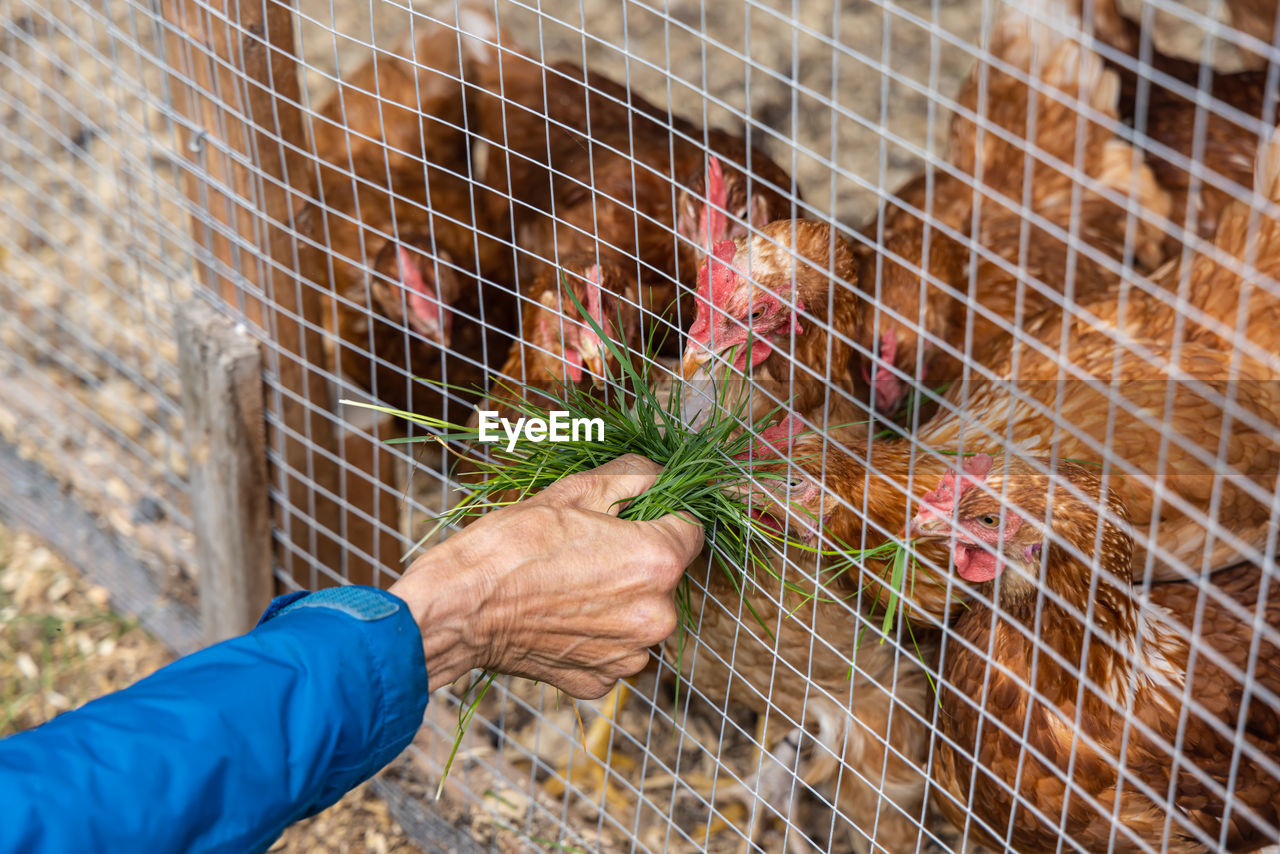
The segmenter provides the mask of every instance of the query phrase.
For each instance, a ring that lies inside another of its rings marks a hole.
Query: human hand
[[[524,502],[491,512],[419,557],[389,590],[407,602],[422,632],[431,685],[447,684],[472,668],[481,667],[544,681],[580,698],[602,697],[618,679],[636,672],[647,663],[647,648],[669,636],[677,623],[672,593],[686,566],[702,548],[702,528],[674,514],[645,523],[617,519],[626,499],[639,495],[655,483],[661,467],[644,457],[628,454],[594,470],[567,477]]]

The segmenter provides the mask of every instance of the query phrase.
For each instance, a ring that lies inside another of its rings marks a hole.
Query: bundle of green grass
[[[568,421],[594,421],[603,428],[589,437],[578,436],[567,441],[544,441],[515,430],[503,442],[482,443],[481,429],[415,413],[347,401],[342,403],[374,409],[424,428],[425,433],[391,442],[438,442],[472,464],[463,485],[470,490],[418,543],[419,547],[442,529],[526,498],[566,476],[595,468],[626,453],[642,454],[663,467],[654,486],[628,502],[618,515],[628,520],[653,520],[674,512],[687,514],[703,524],[708,548],[739,593],[743,577],[761,571],[777,576],[772,556],[792,549],[821,556],[821,573],[827,580],[872,559],[888,560],[890,596],[880,627],[886,637],[891,631],[911,566],[907,544],[894,541],[863,551],[838,542],[818,547],[797,541],[758,520],[745,499],[755,481],[786,476],[759,466],[778,462],[776,453],[760,453],[757,436],[779,419],[781,406],[744,428],[745,401],[730,407],[718,399],[712,405],[713,416],[692,428],[682,419],[682,388],[678,383],[669,395],[655,392],[656,359],[642,358],[638,366],[579,308],[619,367],[620,376],[605,377],[610,394],[603,398],[576,384],[559,383],[552,395]],[[498,402],[524,419],[545,418],[549,410],[528,400],[546,401],[546,389],[506,384],[500,386]],[[494,673],[473,683],[474,692],[463,700],[454,752]],[[681,618],[677,656],[683,648],[684,630],[694,626],[683,588],[676,595]],[[784,582],[803,598],[813,594]],[[484,444],[485,453],[473,453]],[[749,599],[745,606],[755,615]]]
[[[776,462],[776,457],[761,457],[752,453],[756,436],[777,414],[764,417],[752,429],[742,430],[741,410],[720,413],[693,430],[681,421],[680,386],[672,395],[661,396],[654,391],[654,360],[644,359],[637,368],[607,337],[601,336],[620,368],[620,376],[605,379],[612,393],[604,399],[577,385],[560,383],[552,393],[568,421],[594,421],[603,429],[565,441],[543,441],[522,431],[495,443],[483,443],[480,428],[455,424],[425,415],[348,401],[343,403],[374,409],[424,428],[424,434],[391,442],[439,442],[472,464],[463,480],[470,494],[443,515],[418,545],[430,539],[442,529],[527,497],[568,475],[589,470],[627,453],[642,454],[663,467],[656,483],[646,492],[628,502],[619,515],[630,520],[653,520],[670,513],[684,513],[701,522],[708,535],[708,546],[726,568],[767,568],[769,564],[758,547],[763,538],[785,541],[785,537],[758,524],[738,488],[752,483],[752,470],[761,463]],[[526,397],[546,397],[547,391],[503,384],[498,401],[524,419],[547,418],[545,407],[528,402]],[[756,478],[781,476],[757,471]]]
[[[692,428],[681,418],[683,388],[677,383],[670,395],[655,392],[656,359],[633,360],[587,316],[618,367],[618,375],[605,377],[610,394],[603,398],[576,384],[558,383],[552,394],[568,421],[594,421],[603,428],[592,436],[560,441],[542,441],[520,431],[497,443],[483,444],[480,429],[414,413],[357,403],[423,427],[426,433],[392,442],[438,442],[472,464],[464,483],[469,495],[442,516],[419,542],[419,547],[447,527],[527,497],[568,475],[589,470],[627,453],[642,454],[663,467],[655,485],[627,503],[619,515],[626,520],[653,520],[671,513],[685,513],[703,524],[709,550],[739,592],[742,576],[761,571],[775,575],[773,556],[789,550],[822,556],[821,574],[827,581],[872,559],[886,560],[890,596],[880,629],[891,632],[911,564],[906,544],[892,540],[872,549],[856,549],[837,542],[818,547],[791,539],[787,534],[761,522],[744,499],[755,481],[785,478],[781,472],[759,468],[779,461],[775,453],[761,453],[757,438],[781,416],[781,406],[744,428],[745,399],[732,406],[712,405],[713,416]],[[547,390],[516,384],[501,384],[497,401],[523,419],[546,418],[547,409],[527,399],[546,400]],[[682,623],[691,624],[682,607]]]

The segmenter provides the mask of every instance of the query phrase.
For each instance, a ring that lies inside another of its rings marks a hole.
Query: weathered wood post
[[[370,455],[358,442],[341,438],[329,409],[325,370],[324,321],[326,284],[307,281],[298,271],[322,269],[313,259],[318,250],[299,237],[295,224],[311,195],[315,161],[303,127],[291,8],[275,0],[163,0],[171,98],[186,121],[179,123],[186,158],[185,191],[194,204],[192,227],[201,279],[229,310],[244,318],[268,345],[264,353],[266,372],[276,378],[279,392],[267,396],[268,450],[281,500],[276,516],[282,542],[281,563],[301,585],[315,587],[332,583],[321,568],[357,583],[373,581],[376,567],[355,552],[376,554],[389,566],[396,553],[394,503],[381,494],[372,506],[350,513],[348,502],[368,496],[344,493],[343,465],[349,453],[357,463]],[[392,514],[387,526],[377,525],[390,506]]]
[[[271,552],[270,510],[268,505],[266,437],[263,405],[262,360],[258,344],[248,333],[198,299],[180,305],[177,320],[180,377],[186,440],[191,459],[191,485],[202,624],[205,641],[211,644],[251,629],[274,592]]]

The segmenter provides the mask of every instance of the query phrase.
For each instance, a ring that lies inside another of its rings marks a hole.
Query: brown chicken
[[[967,302],[952,295],[967,293],[970,251],[936,225],[940,222],[966,235],[969,230],[968,216],[972,206],[971,190],[958,179],[944,173],[935,174],[931,187],[928,174],[921,174],[894,193],[899,203],[887,202],[883,215],[863,231],[876,245],[876,251],[858,251],[856,280],[871,299],[859,304],[855,341],[868,355],[857,356],[862,378],[871,390],[871,406],[890,418],[901,411],[910,393],[909,379],[936,386],[955,378],[957,360],[946,350],[962,342]]]
[[[1061,378],[974,381],[966,398],[949,391],[946,412],[920,428],[911,439],[868,440],[851,434],[807,435],[796,440],[790,461],[761,469],[776,474],[758,481],[773,514],[803,536],[843,549],[872,548],[903,532],[908,502],[956,464],[955,450],[998,452],[1011,441],[1029,453],[1049,453],[1055,445],[1063,457],[1099,461],[1107,448],[1123,477],[1137,525],[1151,529],[1160,548],[1152,575],[1159,579],[1181,579],[1207,562],[1210,570],[1233,564],[1241,552],[1234,539],[1220,536],[1210,543],[1202,517],[1209,517],[1244,542],[1244,549],[1263,547],[1270,504],[1265,485],[1274,481],[1280,460],[1274,429],[1258,431],[1238,423],[1244,417],[1273,422],[1280,403],[1273,381],[1232,382],[1222,375],[1223,353],[1185,343],[1178,352],[1180,369],[1209,389],[1204,397],[1182,383],[1173,388],[1167,423],[1154,425],[1142,410],[1165,412],[1168,378],[1143,357],[1113,351],[1086,337],[1071,361],[1095,380],[1063,382]],[[945,580],[925,571],[916,575],[907,598],[913,607],[942,620],[951,607]],[[1166,449],[1164,487],[1168,492],[1158,523],[1152,525],[1155,459],[1162,432],[1183,438]],[[886,602],[885,564],[869,560],[862,575],[850,580],[856,586],[868,585]],[[1226,419],[1214,397],[1235,390],[1240,410],[1236,419]],[[1213,462],[1222,438],[1227,443],[1223,459],[1241,461],[1236,468],[1249,476],[1228,474]],[[1046,368],[1057,360],[1023,357],[1023,368]],[[1149,348],[1156,362],[1174,355],[1170,349]],[[1219,502],[1216,517],[1208,516],[1216,493]],[[1111,378],[1123,379],[1112,389]]]
[[[640,332],[640,319],[635,288],[618,270],[597,264],[590,258],[566,259],[556,276],[544,270],[527,293],[517,342],[511,349],[497,381],[502,385],[480,408],[495,409],[508,418],[517,411],[512,400],[519,399],[542,406],[550,406],[566,386],[600,384],[609,377],[620,378],[618,359],[579,310],[579,305],[599,328],[629,357],[637,345]],[[571,291],[578,304],[566,294]]]
[[[1152,577],[1167,580],[1233,565],[1246,550],[1263,548],[1271,506],[1270,489],[1280,470],[1280,446],[1274,424],[1280,408],[1280,388],[1241,369],[1233,380],[1223,373],[1224,353],[1187,343],[1176,350],[1150,345],[1142,355],[1132,351],[1116,353],[1100,332],[1076,337],[1068,361],[1091,379],[1079,380],[1060,377],[1055,356],[1023,353],[1018,379],[1007,378],[1012,364],[998,366],[995,380],[975,379],[963,397],[954,389],[944,398],[943,411],[909,438],[870,440],[847,435],[805,436],[796,441],[791,462],[761,469],[777,473],[800,470],[782,479],[764,478],[759,485],[772,501],[775,514],[799,532],[839,548],[870,548],[902,533],[909,496],[916,496],[956,463],[955,451],[999,452],[1010,445],[1041,455],[1057,450],[1065,458],[1100,462],[1109,457],[1126,489],[1135,523],[1158,544]],[[913,606],[942,620],[950,607],[946,580],[925,572],[916,574],[907,598]],[[884,596],[883,563],[870,561],[856,585],[870,584]],[[1171,384],[1160,362],[1175,364],[1181,377],[1200,382],[1203,394],[1189,381]],[[1235,393],[1238,412],[1226,418],[1216,397]],[[1165,496],[1155,521],[1154,489],[1160,484]],[[1208,528],[1221,528],[1232,535],[1209,538]],[[1159,470],[1161,436],[1170,438]],[[1153,421],[1148,412],[1165,413],[1165,422]],[[1147,553],[1138,549],[1140,566]]]
[[[509,292],[509,255],[503,223],[489,221],[483,188],[469,180],[469,142],[463,128],[465,103],[460,83],[456,32],[433,27],[394,56],[381,56],[346,78],[319,110],[313,133],[320,161],[317,199],[300,214],[300,227],[328,251],[310,278],[330,284],[337,344],[336,368],[391,406],[438,415],[445,400],[437,387],[413,381],[420,377],[441,380],[465,389],[482,381],[485,357],[496,360],[506,355],[514,316],[514,298]]]
[[[667,652],[694,690],[717,705],[740,703],[769,719],[769,733],[805,728],[815,743],[811,758],[797,769],[802,782],[832,799],[861,851],[873,837],[872,851],[907,852],[919,849],[927,773],[929,682],[915,655],[934,655],[932,641],[921,638],[920,650],[880,642],[862,617],[817,581],[819,566],[810,556],[794,556],[774,559],[776,577],[766,574],[734,584],[719,565],[701,561],[688,571],[688,600],[694,630],[677,654],[676,643],[667,643]],[[789,774],[772,789],[790,792],[792,780]],[[786,797],[763,787],[769,800]],[[786,687],[797,679],[803,690]]]
[[[1151,282],[1081,303],[1077,318],[1041,316],[1026,325],[1026,332],[1044,342],[1057,340],[1067,325],[1067,335],[1101,333],[1118,341],[1150,342],[1162,347],[1173,347],[1181,339],[1222,353],[1221,375],[1225,378],[1233,376],[1235,361],[1241,366],[1240,379],[1267,380],[1280,378],[1280,284],[1280,223],[1263,209],[1235,200],[1222,210],[1210,249],[1190,255],[1185,264],[1176,259],[1154,273]],[[1253,181],[1256,198],[1273,204],[1280,200],[1280,136],[1260,153]],[[1186,301],[1185,308],[1174,304],[1173,294]]]
[[[1108,459],[1124,482],[1130,512],[1139,531],[1157,545],[1151,576],[1158,580],[1177,580],[1234,565],[1266,548],[1280,458],[1280,320],[1280,223],[1235,202],[1222,215],[1214,246],[1232,262],[1196,254],[1184,270],[1175,260],[1143,287],[1127,287],[1078,306],[1070,316],[1050,312],[991,344],[984,369],[945,394],[940,414],[919,428],[911,438],[868,442],[853,434],[801,437],[794,452],[801,474],[788,496],[843,544],[861,547],[866,517],[868,546],[901,529],[903,511],[892,506],[908,493],[906,477],[915,472],[909,494],[918,497],[920,477],[940,477],[939,466],[955,466],[955,452],[1000,452],[1012,445],[1030,453],[1101,463]],[[1256,173],[1257,191],[1272,201],[1280,198],[1280,143],[1266,150]],[[923,575],[916,579],[911,599],[924,610],[940,617],[948,609],[943,583]],[[786,516],[783,481],[766,481]],[[1146,566],[1145,536],[1137,546],[1138,566]],[[1178,307],[1169,297],[1177,288],[1187,303]],[[823,304],[829,297],[816,292],[807,297]],[[791,523],[806,530],[805,521],[792,514]],[[785,268],[776,273],[780,281],[791,281]]]
[[[1256,120],[1275,113],[1275,97],[1268,103],[1266,69],[1223,74],[1208,68],[1208,92],[1213,99],[1212,106],[1202,111],[1195,101],[1153,80],[1144,85],[1136,72],[1121,63],[1110,63],[1122,82],[1118,114],[1139,132],[1137,139],[1158,182],[1171,195],[1169,218],[1175,226],[1209,240],[1215,235],[1220,214],[1231,201],[1248,197],[1259,140],[1256,128],[1223,111],[1224,106]],[[1096,33],[1106,44],[1139,58],[1142,44],[1141,27],[1118,12],[1113,0],[1096,0],[1094,8]],[[1153,68],[1171,76],[1193,91],[1200,87],[1201,64],[1161,53],[1152,46],[1149,61]],[[1168,255],[1180,250],[1182,241],[1175,231],[1164,238]],[[1192,159],[1206,171],[1199,179],[1191,174]],[[1275,27],[1275,6],[1272,2],[1269,27]],[[1143,114],[1136,114],[1140,94],[1144,104]]]
[[[647,101],[621,84],[569,62],[544,65],[520,51],[511,35],[499,27],[490,10],[464,7],[458,18],[464,32],[467,84],[474,85],[479,136],[489,145],[486,181],[503,199],[509,198],[521,276],[534,276],[561,257],[593,255],[639,282],[647,329],[657,324],[671,347],[679,346],[680,306],[688,311],[699,264],[708,247],[753,225],[761,225],[792,211],[793,182],[760,148],[735,135],[715,129],[706,130]]]
[[[858,302],[854,254],[847,240],[830,224],[800,220],[779,220],[739,240],[720,242],[700,272],[696,318],[689,330],[682,366],[684,381],[682,404],[686,423],[697,424],[718,408],[733,413],[744,407],[753,422],[780,406],[810,418],[821,428],[861,419],[851,399],[858,367],[851,342]]]
[[[1168,200],[1146,168],[1133,169],[1132,149],[1101,123],[1087,119],[1076,104],[1116,119],[1117,81],[1098,57],[1017,9],[1005,10],[992,36],[991,52],[1057,94],[1037,93],[1010,74],[983,64],[976,65],[961,91],[951,128],[949,159],[963,177],[940,171],[921,175],[904,185],[879,221],[864,230],[884,251],[864,254],[859,270],[860,287],[877,299],[863,303],[856,340],[874,358],[862,360],[862,372],[874,390],[874,406],[885,415],[894,415],[908,398],[909,383],[943,387],[961,376],[964,363],[983,358],[982,347],[965,347],[967,324],[973,324],[968,341],[984,342],[1070,297],[1084,298],[1111,288],[1118,277],[1113,271],[1132,252],[1140,269],[1153,269],[1162,259],[1159,228],[1137,219],[1129,230],[1130,215],[1118,204],[1088,186],[1093,181],[1123,200],[1132,192],[1139,207],[1159,216],[1168,215]],[[969,251],[938,226],[966,234],[972,226],[979,251],[971,285]],[[975,207],[974,182],[994,194]],[[930,250],[924,277],[920,267],[927,234]],[[976,122],[964,110],[982,117]]]
[[[1045,852],[1067,841],[1086,850],[1251,851],[1276,842],[1280,828],[1280,582],[1253,565],[1226,571],[1202,589],[1186,582],[1153,586],[1144,602],[1134,589],[1133,552],[1122,488],[1109,487],[1084,467],[1061,461],[1049,476],[1049,462],[979,456],[969,459],[959,480],[951,476],[930,494],[911,524],[912,535],[949,542],[956,573],[976,590],[975,600],[955,621],[943,664],[934,779],[946,795],[937,799],[947,817],[998,847]]]
[[[1204,548],[1209,568],[1221,568],[1249,558],[1248,549],[1264,549],[1267,538],[1280,415],[1280,293],[1280,221],[1237,200],[1226,207],[1220,217],[1212,249],[1226,260],[1197,252],[1185,266],[1172,261],[1143,288],[1126,288],[1115,296],[1085,303],[1074,318],[1042,317],[1027,325],[1027,333],[1048,345],[1064,339],[1091,362],[1108,359],[1117,340],[1125,349],[1122,358],[1129,362],[1167,363],[1170,378],[1182,371],[1235,400],[1231,417],[1223,417],[1222,409],[1180,383],[1175,394],[1188,403],[1196,400],[1207,420],[1202,426],[1173,412],[1176,434],[1182,437],[1163,464],[1169,480],[1195,511],[1207,512],[1214,489],[1220,489],[1225,502],[1219,506],[1217,521],[1244,543],[1244,549],[1220,538],[1209,548],[1204,528],[1166,503],[1157,540],[1167,548],[1175,565],[1179,556],[1190,558],[1189,567],[1194,572]],[[1280,197],[1280,138],[1260,154],[1253,181],[1256,195],[1274,204]],[[1149,519],[1150,493],[1157,472],[1154,463],[1142,463],[1133,474],[1130,510],[1139,521]],[[1164,411],[1154,398],[1160,391],[1139,392],[1140,379],[1159,376],[1148,367],[1116,373],[1125,383],[1118,389],[1129,402],[1148,399],[1149,412]],[[1211,458],[1221,454],[1217,468],[1193,460],[1196,445]],[[1148,457],[1137,444],[1125,447],[1123,458],[1134,462]],[[1043,364],[1037,375],[1046,380],[1057,374]],[[1037,374],[1019,369],[1020,382]],[[1182,307],[1172,302],[1174,292],[1186,302]],[[1138,355],[1144,347],[1151,353],[1145,360]],[[1023,367],[1035,364],[1019,354]],[[1161,566],[1158,577],[1170,577]]]

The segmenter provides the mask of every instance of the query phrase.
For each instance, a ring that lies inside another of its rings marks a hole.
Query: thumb
[[[569,476],[548,487],[540,496],[546,501],[617,516],[625,504],[625,500],[640,495],[656,483],[662,467],[647,458],[637,454],[626,454],[594,469]]]

